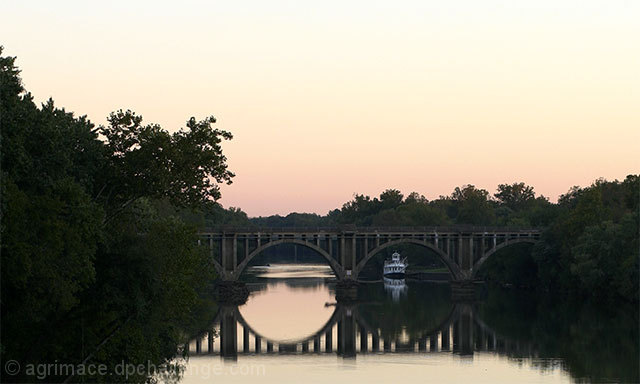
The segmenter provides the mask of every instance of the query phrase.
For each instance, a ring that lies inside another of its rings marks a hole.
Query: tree
[[[446,225],[451,224],[444,210],[443,210],[438,207],[423,203],[415,203],[411,204],[404,204],[395,210],[400,217],[404,218],[403,225],[408,226],[429,226]]]
[[[429,202],[428,201],[425,196],[420,194],[417,192],[411,192],[405,199],[405,203],[408,204],[426,204]]]
[[[226,158],[222,153],[221,142],[233,138],[229,132],[211,128],[217,120],[212,116],[199,121],[192,117],[187,121],[186,128],[171,135],[156,124],[142,125],[142,117],[129,110],[121,111],[110,114],[108,126],[100,126],[97,131],[106,138],[107,158],[106,169],[98,193],[113,210],[112,214],[116,214],[140,197],[166,198],[173,204],[180,206],[198,206],[205,203],[216,201],[220,196],[218,183],[230,183],[234,174],[227,169]]]
[[[129,111],[110,114],[108,127],[96,127],[84,116],[78,117],[54,106],[52,99],[38,107],[22,86],[14,58],[2,56],[0,48],[0,151],[2,166],[1,182],[2,280],[2,300],[0,304],[3,333],[1,357],[36,363],[54,361],[78,363],[86,357],[111,363],[123,360],[137,364],[148,359],[157,365],[176,355],[178,343],[182,343],[192,313],[204,299],[202,295],[211,280],[212,265],[207,253],[196,246],[196,229],[181,219],[180,208],[207,206],[220,197],[218,183],[230,183],[233,175],[227,168],[220,142],[231,138],[231,134],[211,127],[215,122],[213,116],[200,121],[189,118],[186,129],[171,134],[157,125],[142,125],[142,118]],[[244,212],[232,210],[231,215],[243,219]],[[46,381],[66,379],[62,377],[47,377]],[[25,379],[12,376],[11,381]]]
[[[629,215],[619,224],[615,224],[610,221],[606,221],[601,224],[587,227],[571,250],[573,257],[571,265],[571,272],[580,283],[580,289],[585,292],[589,292],[595,297],[612,300],[620,297],[638,300],[638,246],[637,231],[633,230],[638,228],[637,213]]]
[[[531,202],[535,200],[535,195],[533,187],[525,185],[522,181],[518,183],[508,184],[499,184],[497,190],[499,191],[493,195],[498,201],[501,204],[516,212],[527,208]]]
[[[355,194],[353,199],[343,205],[338,218],[339,223],[344,224],[370,225],[372,220],[372,216],[379,212],[381,206],[380,202],[377,198],[371,199],[371,197],[366,195]]]
[[[81,306],[83,294],[96,280],[95,255],[102,236],[101,222],[104,216],[104,209],[92,199],[93,172],[101,162],[101,145],[92,131],[93,125],[84,117],[77,118],[63,109],[57,109],[51,99],[38,109],[29,93],[24,90],[14,58],[2,56],[0,48],[0,152],[2,167],[1,182],[1,225],[2,251],[1,288],[3,295],[0,306],[3,332],[1,357],[11,356],[19,360],[28,355],[37,361],[55,355],[58,348],[46,332],[64,316]]]
[[[457,186],[451,196],[451,198],[454,202],[457,209],[456,223],[461,224],[484,225],[492,224],[494,220],[494,213],[488,197],[489,197],[489,192],[483,189],[478,189],[472,185],[466,185],[461,188]]]
[[[1,56],[2,50],[0,46],[0,150],[2,166],[1,180],[2,196],[2,290],[4,294],[2,304],[3,323],[6,334],[27,332],[23,325],[50,317],[58,311],[69,310],[78,303],[80,292],[93,282],[95,277],[94,256],[101,237],[100,226],[104,213],[102,207],[93,201],[88,191],[92,186],[92,174],[99,164],[101,157],[100,144],[91,130],[94,126],[84,117],[77,118],[61,109],[56,109],[51,99],[39,109],[34,103],[31,95],[24,90],[14,58]]]
[[[388,189],[380,194],[380,201],[381,209],[392,209],[396,208],[402,204],[403,200],[403,194],[399,190],[393,189]]]
[[[569,192],[561,197],[557,209],[557,216],[543,236],[542,241],[534,249],[534,257],[538,265],[539,277],[544,286],[571,293],[578,296],[610,300],[638,300],[638,203],[638,191],[640,187],[637,176],[631,174],[622,183],[618,181],[610,182],[600,179],[595,181],[591,186],[584,188],[572,187]]]

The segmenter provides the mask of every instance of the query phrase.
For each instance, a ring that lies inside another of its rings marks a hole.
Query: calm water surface
[[[194,338],[189,345],[189,356],[181,383],[187,384],[221,382],[240,383],[250,382],[279,383],[353,382],[386,383],[400,380],[405,383],[418,382],[456,383],[467,382],[490,383],[565,383],[579,381],[632,381],[637,373],[637,347],[628,346],[636,355],[625,358],[610,356],[609,350],[573,332],[582,333],[579,329],[567,319],[556,319],[557,313],[549,320],[543,304],[502,293],[489,292],[484,301],[458,302],[452,300],[449,285],[411,281],[387,281],[365,284],[359,288],[357,301],[349,305],[336,303],[333,276],[328,267],[315,265],[273,265],[253,268],[249,286],[252,293],[245,305],[222,307],[212,323],[211,331]],[[624,342],[625,331],[608,332],[612,339],[607,344]],[[602,367],[591,367],[594,362]]]

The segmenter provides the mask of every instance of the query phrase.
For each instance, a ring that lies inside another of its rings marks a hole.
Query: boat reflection
[[[408,292],[408,286],[406,283],[405,279],[395,279],[384,277],[383,279],[384,287],[385,291],[391,295],[392,301],[396,302],[400,301],[401,296],[406,296]]]

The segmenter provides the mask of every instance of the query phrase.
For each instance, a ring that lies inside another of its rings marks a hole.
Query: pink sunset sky
[[[327,1],[311,3],[294,1],[174,2],[8,2],[3,5],[0,35],[7,55],[17,56],[24,84],[38,102],[52,97],[58,105],[104,124],[109,113],[120,108],[131,109],[171,131],[181,128],[189,117],[217,116],[219,128],[231,131],[236,138],[223,146],[231,170],[237,174],[232,185],[223,187],[222,205],[240,207],[251,216],[305,212],[325,213],[351,199],[354,193],[377,195],[386,188],[420,192],[430,199],[450,194],[455,187],[470,183],[493,192],[499,183],[523,181],[554,201],[573,185],[586,186],[599,177],[621,179],[640,170],[640,2],[632,1],[486,1]]]

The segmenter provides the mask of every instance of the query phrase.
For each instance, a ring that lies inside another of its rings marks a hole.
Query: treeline
[[[285,216],[278,215],[250,218],[239,208],[224,209],[218,206],[205,213],[203,221],[207,225],[229,225],[267,227],[314,227],[347,225],[366,226],[422,226],[463,224],[461,225],[502,226],[547,226],[554,219],[558,211],[558,205],[552,203],[544,196],[536,196],[533,187],[520,183],[499,185],[495,194],[491,195],[488,191],[469,185],[458,187],[448,196],[441,196],[437,199],[430,201],[415,191],[405,197],[399,190],[393,189],[384,190],[378,197],[356,194],[352,200],[343,204],[342,208],[333,210],[324,216],[308,213],[292,213]]]
[[[85,116],[78,117],[55,106],[52,99],[38,107],[30,94],[24,90],[14,58],[2,56],[0,47],[1,209],[1,298],[2,334],[0,350],[2,361],[17,360],[24,369],[15,376],[3,369],[1,381],[141,382],[147,380],[147,373],[124,377],[114,369],[116,364],[160,364],[169,362],[178,352],[178,347],[199,325],[196,320],[207,322],[215,315],[215,306],[208,302],[207,294],[214,270],[208,255],[196,246],[196,227],[179,218],[183,207],[202,207],[219,197],[218,183],[229,182],[233,174],[228,171],[221,144],[230,134],[212,127],[216,120],[212,117],[199,121],[191,118],[184,129],[172,134],[154,124],[144,124],[141,117],[130,111],[119,111],[110,115],[108,125],[95,127]],[[108,365],[107,375],[72,376],[69,369],[31,375],[26,370],[28,364],[79,364],[83,362]]]
[[[537,275],[542,285],[554,290],[569,291],[582,295],[610,301],[622,298],[629,300],[638,301],[639,295],[639,268],[640,232],[639,228],[640,176],[630,174],[623,182],[598,180],[586,188],[573,188],[559,199],[557,214],[544,234],[543,241],[535,246],[533,256],[538,267]]]
[[[378,198],[362,195],[355,195],[354,199],[344,204],[342,208],[329,213],[336,224],[353,224],[359,226],[415,226],[448,225],[454,224],[487,226],[494,225],[527,226],[540,226],[547,225],[553,216],[555,207],[544,196],[536,197],[533,188],[522,183],[500,184],[496,193],[492,197],[488,191],[469,185],[458,187],[448,196],[441,196],[431,202],[415,191],[405,197],[399,190],[391,189],[382,192]]]

